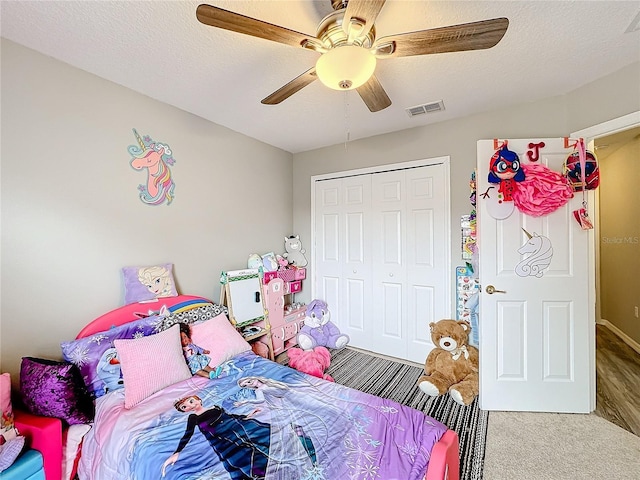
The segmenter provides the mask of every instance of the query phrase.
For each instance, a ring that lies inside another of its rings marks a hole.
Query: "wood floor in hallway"
[[[595,413],[601,417],[615,424],[640,437],[640,354],[625,343],[614,333],[605,326],[596,324],[596,380],[597,392]]]

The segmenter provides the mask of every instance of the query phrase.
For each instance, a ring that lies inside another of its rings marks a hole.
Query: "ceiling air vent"
[[[406,111],[410,117],[413,117],[429,113],[432,113],[445,110],[444,105],[442,100],[437,102],[433,102],[417,106],[407,108]]]

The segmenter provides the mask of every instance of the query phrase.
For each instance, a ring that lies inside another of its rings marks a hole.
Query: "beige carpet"
[[[640,479],[640,438],[625,430],[595,415],[534,413],[524,412],[490,412],[488,426],[483,480],[591,480]]]

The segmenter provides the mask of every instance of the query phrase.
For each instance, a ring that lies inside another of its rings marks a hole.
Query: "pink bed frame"
[[[211,301],[203,297],[187,295],[179,295],[175,297],[162,298],[155,301],[129,304],[106,313],[86,325],[78,334],[76,338],[82,338],[108,329],[114,326],[118,326],[139,319],[141,314],[146,315],[149,311],[158,312],[163,305],[173,311],[179,311],[184,303],[185,310],[197,303],[211,303]],[[440,440],[433,447],[425,480],[459,480],[459,444],[457,434],[451,430],[447,430]]]
[[[432,450],[427,472],[426,476],[426,480],[459,480],[459,446],[458,437],[455,431],[448,429],[438,442],[434,446]]]
[[[153,301],[134,303],[123,306],[106,313],[89,323],[79,332],[76,338],[79,339],[108,329],[114,326],[119,326],[141,318],[149,314],[149,311],[158,312],[163,305],[170,309],[175,306],[185,303],[187,307],[193,307],[193,303],[212,303],[212,301],[203,297],[188,295],[180,295],[173,297],[160,298]]]

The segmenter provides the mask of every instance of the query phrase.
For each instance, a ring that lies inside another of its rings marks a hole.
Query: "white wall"
[[[479,139],[557,137],[569,136],[571,132],[640,110],[640,61],[608,76],[565,95],[459,119],[377,136],[351,142],[346,147],[342,144],[295,154],[293,167],[294,229],[304,239],[311,237],[311,176],[374,166],[449,155],[451,159],[451,184],[452,266],[464,265],[461,255],[459,227],[461,215],[468,214],[471,208],[469,201],[469,178],[476,165],[476,144]],[[455,273],[451,271],[451,311],[455,314]],[[313,260],[313,239],[305,243],[308,259]],[[303,295],[311,295],[310,289],[306,289]],[[314,267],[310,263],[310,273]]]
[[[219,277],[221,270],[245,268],[249,253],[282,252],[284,236],[292,233],[292,155],[77,69],[2,38],[2,93],[1,192],[2,222],[1,269],[1,368],[17,378],[21,356],[60,358],[59,342],[71,339],[90,320],[123,303],[121,266],[173,262],[179,291],[219,300]],[[127,147],[137,143],[131,129],[170,145],[177,163],[171,169],[176,186],[172,205],[148,206],[139,201],[137,187],[146,181],[146,174],[132,169]]]

